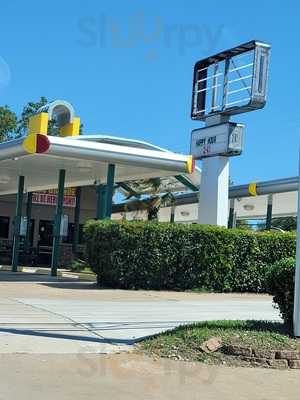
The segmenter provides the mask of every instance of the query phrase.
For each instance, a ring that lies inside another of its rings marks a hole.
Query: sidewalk
[[[162,359],[155,361],[147,357],[133,354],[111,355],[107,356],[101,355],[74,354],[70,355],[0,355],[0,399],[7,400],[51,400],[55,399],[62,400],[92,400],[96,399],[115,400],[180,400],[184,399],[193,400],[287,400],[299,398],[300,388],[300,375],[298,371],[283,371],[263,369],[236,368],[209,366],[198,363],[189,363]]]

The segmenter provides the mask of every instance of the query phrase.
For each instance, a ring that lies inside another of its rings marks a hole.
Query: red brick
[[[300,358],[300,354],[298,351],[288,350],[281,350],[276,352],[276,359],[296,360],[299,360]]]
[[[215,352],[222,347],[222,339],[219,337],[212,337],[212,338],[202,343],[202,344],[200,347],[204,352],[208,353]]]
[[[227,349],[228,353],[232,355],[239,356],[251,357],[252,355],[252,349],[250,348],[233,345],[229,345]]]
[[[253,353],[254,357],[259,358],[274,359],[275,357],[275,353],[277,352],[270,350],[261,350],[253,349]]]
[[[263,358],[248,357],[242,356],[241,359],[249,363],[253,366],[257,366],[268,367],[267,359]]]
[[[267,362],[270,367],[277,369],[284,369],[288,368],[288,361],[285,359],[268,359]]]
[[[300,369],[300,360],[290,360],[289,363],[289,367],[292,369]]]

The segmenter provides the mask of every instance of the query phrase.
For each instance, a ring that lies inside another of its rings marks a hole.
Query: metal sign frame
[[[199,61],[195,64],[194,71],[192,103],[191,117],[195,120],[206,120],[209,116],[216,115],[226,115],[228,116],[256,110],[264,107],[266,103],[266,97],[270,52],[271,46],[263,42],[253,40],[244,44]],[[247,52],[252,61],[247,64],[239,66],[235,64],[241,55],[246,55]],[[234,94],[236,97],[238,92],[244,93],[247,89],[247,98],[241,99],[232,102],[228,101],[228,97]],[[234,86],[239,82],[242,86],[236,89]],[[235,73],[235,79],[230,79],[231,73]],[[243,75],[243,71],[247,71],[248,75]],[[210,76],[209,71],[213,71]],[[232,84],[233,89],[229,88]],[[217,103],[219,99],[220,104]]]

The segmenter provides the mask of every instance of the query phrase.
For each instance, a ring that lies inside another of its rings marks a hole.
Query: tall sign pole
[[[229,158],[226,156],[216,156],[212,157],[203,158],[202,166],[201,185],[199,204],[198,219],[200,224],[212,224],[222,226],[227,226],[228,206],[229,178]],[[206,127],[222,124],[222,118],[219,116],[206,119]]]
[[[296,337],[300,337],[300,197],[299,193],[300,185],[300,152],[299,155],[299,170],[298,197],[298,202],[297,225],[297,237],[296,260],[295,282],[294,301],[294,325],[293,323],[294,329],[294,334]]]
[[[197,62],[194,69],[192,108],[191,119],[205,121],[205,127],[193,130],[191,137],[191,153],[196,160],[202,160],[202,170],[199,205],[199,223],[223,226],[228,226],[229,205],[228,201],[229,179],[229,157],[240,155],[243,149],[243,139],[244,125],[230,122],[230,116],[263,108],[266,102],[266,91],[269,61],[270,45],[257,41],[252,41]]]
[[[228,157],[217,156],[203,161],[202,168],[201,186],[199,206],[198,217],[199,224],[211,224],[226,227],[228,222],[228,202],[229,180],[229,164]]]

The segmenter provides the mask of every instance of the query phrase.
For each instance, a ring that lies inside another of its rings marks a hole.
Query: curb
[[[70,271],[62,270],[64,271],[58,271],[57,273],[57,277],[68,278],[72,278],[78,280],[85,280],[93,282],[96,282],[96,275],[92,273],[78,273]],[[27,273],[30,274],[45,275],[49,275],[50,269],[40,268],[31,267],[19,266],[17,270],[17,272]],[[0,265],[0,271],[12,272],[11,271],[11,266],[5,265]]]

